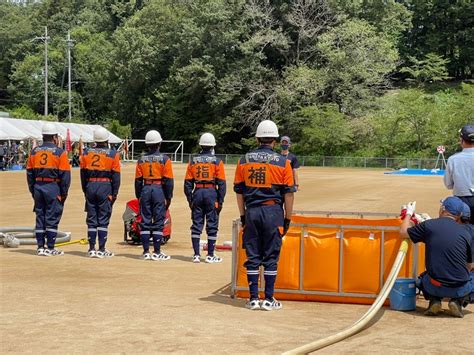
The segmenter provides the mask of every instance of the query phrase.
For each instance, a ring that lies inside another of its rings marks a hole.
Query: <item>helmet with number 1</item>
[[[256,137],[259,138],[278,138],[279,136],[278,128],[276,124],[273,121],[269,120],[263,120],[258,126],[256,132]]]
[[[147,132],[145,138],[145,144],[149,145],[154,144],[158,144],[162,142],[162,138],[159,132],[155,130],[151,130]]]
[[[105,142],[109,140],[109,133],[105,128],[101,127],[100,127],[94,131],[93,136],[95,142]]]
[[[57,135],[59,132],[55,124],[50,122],[47,122],[43,124],[42,129],[42,135]]]
[[[202,146],[207,146],[212,147],[216,146],[216,141],[214,136],[210,133],[205,133],[203,134],[202,134],[199,141],[199,145]]]

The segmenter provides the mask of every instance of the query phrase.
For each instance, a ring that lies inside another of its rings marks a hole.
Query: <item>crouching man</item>
[[[421,274],[417,282],[417,286],[423,293],[425,299],[429,300],[429,305],[425,312],[425,315],[433,316],[438,314],[442,308],[441,302],[444,297],[449,299],[448,305],[451,316],[462,318],[463,314],[462,307],[471,290],[470,279],[470,272],[472,265],[471,237],[469,231],[459,222],[463,214],[464,204],[459,198],[451,196],[443,200],[439,212],[439,218],[427,220],[410,228],[410,218],[415,214],[415,202],[410,202],[407,207],[407,212],[401,225],[400,234],[401,238],[410,238],[413,243],[423,242],[426,246],[425,257],[426,271]]]

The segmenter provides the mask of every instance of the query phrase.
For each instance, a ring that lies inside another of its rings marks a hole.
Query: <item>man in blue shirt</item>
[[[471,236],[467,228],[459,223],[464,209],[464,204],[459,198],[452,196],[443,200],[439,213],[439,218],[427,220],[413,227],[409,227],[411,217],[415,210],[415,203],[410,203],[400,229],[401,238],[409,238],[415,243],[422,242],[426,244],[425,256],[426,271],[420,275],[417,285],[423,293],[424,297],[431,302],[424,315],[437,315],[442,307],[441,302],[443,298],[450,298],[448,305],[451,316],[463,318],[462,306],[471,291],[470,274],[472,259]]]
[[[471,212],[470,223],[474,225],[474,124],[465,125],[459,132],[460,134],[460,142],[463,149],[462,152],[453,155],[448,160],[444,177],[444,182],[446,187],[453,190],[453,195],[458,197],[470,207]]]

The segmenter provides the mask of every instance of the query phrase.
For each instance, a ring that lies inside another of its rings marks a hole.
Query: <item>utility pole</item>
[[[46,25],[45,27],[45,32],[44,36],[34,38],[33,41],[43,41],[45,45],[45,57],[44,74],[45,82],[44,99],[45,103],[44,104],[44,114],[45,118],[47,117],[48,113],[48,41],[50,38],[48,35],[48,30]]]
[[[70,36],[70,31],[68,31],[67,39],[66,41],[67,45],[67,49],[68,69],[68,118],[70,122],[72,118],[72,107],[71,86],[71,49],[73,46],[73,41]]]

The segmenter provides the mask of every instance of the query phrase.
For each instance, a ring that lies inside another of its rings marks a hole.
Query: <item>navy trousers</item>
[[[252,299],[258,298],[258,281],[259,267],[264,266],[265,292],[265,298],[270,300],[273,296],[274,289],[277,273],[277,266],[280,254],[282,243],[282,236],[284,220],[284,216],[282,207],[278,205],[263,205],[247,209],[246,214],[246,224],[243,233],[243,245],[246,251],[247,259],[245,266],[247,270],[247,278],[249,283],[250,297]]]
[[[140,200],[140,213],[142,217],[141,228],[140,234],[144,252],[148,252],[150,236],[153,238],[154,251],[156,253],[160,253],[161,242],[163,237],[164,222],[166,217],[166,209],[164,193],[161,185],[145,185],[141,193]]]
[[[192,217],[191,233],[193,237],[200,237],[205,223],[206,223],[206,232],[209,237],[216,237],[218,230],[218,216],[215,205],[217,201],[217,191],[213,188],[200,188],[195,190],[193,194]]]
[[[50,249],[54,248],[57,234],[57,230],[63,211],[63,203],[59,200],[60,192],[59,186],[55,183],[45,183],[39,182],[34,185],[34,211],[36,215],[35,235],[38,247],[44,247],[45,243],[45,234],[47,239],[47,245]]]
[[[94,249],[97,234],[99,237],[99,249],[104,249],[107,238],[109,224],[112,211],[112,204],[109,198],[112,193],[112,188],[110,183],[106,182],[90,182],[87,184],[86,195],[86,206],[87,216],[86,221],[88,228],[88,237],[90,249]]]
[[[472,285],[470,281],[467,282],[463,285],[456,287],[437,286],[433,285],[430,281],[430,276],[425,272],[420,275],[416,283],[417,287],[423,292],[424,297],[428,300],[432,298],[436,298],[440,299],[447,298],[461,298],[469,297],[471,290]]]

